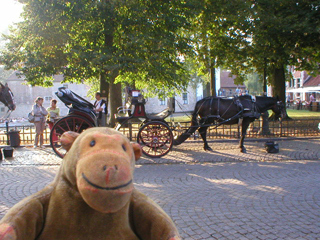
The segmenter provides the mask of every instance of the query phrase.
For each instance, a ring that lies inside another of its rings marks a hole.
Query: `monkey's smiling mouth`
[[[116,190],[122,188],[123,188],[131,184],[132,183],[132,179],[128,182],[124,184],[118,186],[112,187],[102,187],[93,183],[86,177],[84,173],[82,173],[82,176],[85,181],[90,185],[98,189],[105,190]]]

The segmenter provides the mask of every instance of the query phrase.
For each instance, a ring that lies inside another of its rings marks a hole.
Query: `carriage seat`
[[[126,115],[130,116],[131,114],[131,109],[126,108],[123,106],[117,108],[117,113],[120,115]]]
[[[159,113],[153,114],[147,114],[147,118],[151,120],[162,120],[168,117],[172,112],[170,109],[170,107],[169,107],[165,109]]]
[[[117,108],[117,114],[115,114],[115,117],[118,123],[119,122],[121,124],[128,119],[131,115],[131,109],[127,109],[122,106]]]

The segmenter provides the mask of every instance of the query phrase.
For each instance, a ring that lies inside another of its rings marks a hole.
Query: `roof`
[[[19,71],[16,71],[12,73],[6,80],[7,81],[23,81],[25,80],[25,76],[23,75],[19,76],[19,75],[17,77],[17,73],[18,75],[19,73]],[[54,82],[61,82],[63,79],[63,75],[54,75],[53,78],[54,78]]]
[[[320,75],[319,75],[315,77],[312,77],[311,75],[311,77],[307,79],[303,85],[303,87],[316,86],[320,86]]]
[[[230,75],[232,74],[228,71],[221,71],[220,74],[220,84],[221,88],[235,88],[237,87],[244,88],[247,86],[240,84],[236,85],[235,83],[234,85],[234,79],[237,77],[234,75]]]
[[[21,80],[23,81],[25,77],[23,76],[18,76],[16,75],[20,73],[18,71],[14,71],[6,80],[7,81],[21,81]]]

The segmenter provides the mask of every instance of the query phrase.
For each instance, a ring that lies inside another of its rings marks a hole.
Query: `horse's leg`
[[[205,127],[200,127],[198,131],[200,134],[203,140],[204,144],[204,150],[212,151],[212,150],[209,146],[207,142],[206,137],[208,126],[203,126]]]
[[[246,135],[246,132],[249,126],[252,121],[248,118],[244,118],[242,122],[241,135],[239,144],[240,150],[241,152],[246,153],[246,147],[245,149],[243,142],[244,144],[244,139]]]

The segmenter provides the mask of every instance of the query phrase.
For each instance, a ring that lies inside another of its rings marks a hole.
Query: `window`
[[[5,108],[3,107],[1,107],[1,112],[5,112]]]
[[[300,88],[301,86],[301,81],[299,77],[297,80],[297,88]]]
[[[68,88],[68,84],[64,83],[63,86],[64,88]]]
[[[188,93],[183,93],[182,96],[183,100],[183,104],[188,104]]]
[[[47,102],[51,101],[52,97],[44,97],[44,100]]]
[[[163,105],[161,106],[166,105],[166,99],[163,98],[158,100],[160,100],[160,105]]]

